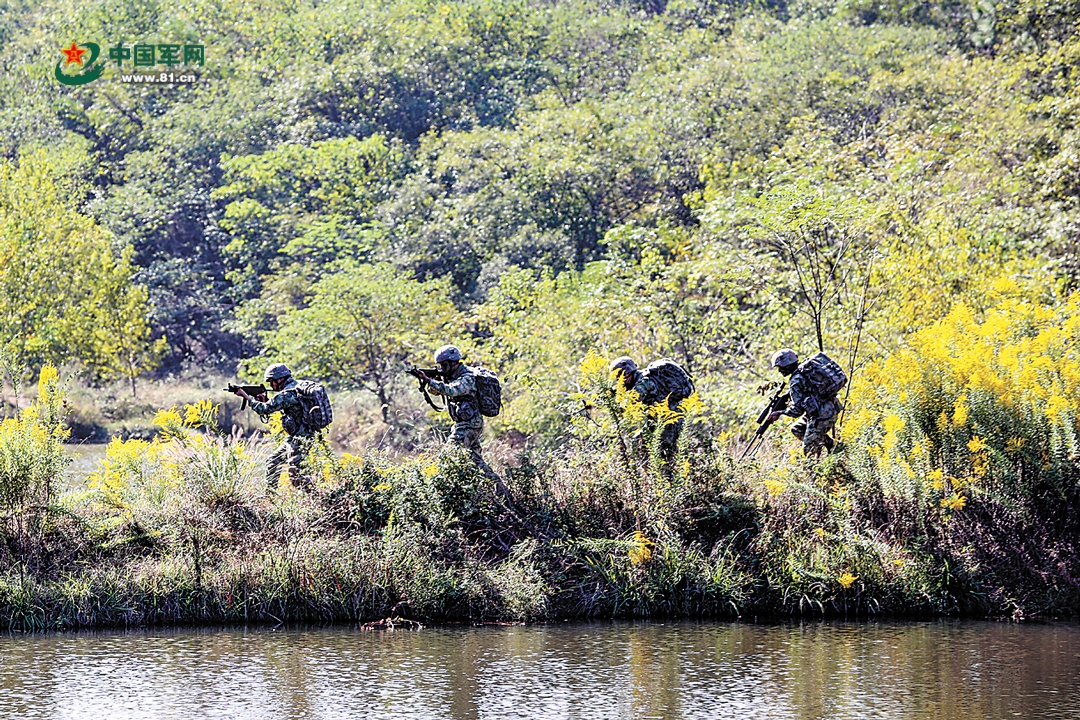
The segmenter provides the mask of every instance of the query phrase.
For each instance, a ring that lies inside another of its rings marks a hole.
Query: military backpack
[[[497,376],[491,371],[483,367],[470,367],[475,377],[477,403],[481,414],[487,417],[494,417],[498,415],[501,409],[501,384]]]
[[[659,396],[653,402],[658,402],[667,398],[670,404],[676,404],[689,397],[695,392],[695,386],[691,378],[681,366],[671,359],[663,358],[650,364],[642,373],[642,377],[655,381],[660,391]]]
[[[805,361],[799,366],[798,370],[807,380],[814,393],[822,399],[827,400],[835,398],[839,392],[847,384],[847,377],[842,368],[824,353],[820,352]]]
[[[304,421],[307,426],[316,431],[321,430],[329,426],[333,420],[332,408],[326,391],[323,385],[312,381],[297,381],[298,395],[303,412]]]

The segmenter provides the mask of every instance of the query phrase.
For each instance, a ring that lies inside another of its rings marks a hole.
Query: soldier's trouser
[[[666,460],[670,460],[674,458],[677,447],[679,436],[683,427],[683,421],[680,417],[680,419],[664,427],[661,434],[661,450]]]
[[[808,456],[819,456],[823,448],[832,449],[835,441],[828,434],[834,429],[837,419],[837,414],[821,418],[814,418],[802,417],[791,426],[791,431],[804,445],[804,453]]]
[[[490,478],[501,481],[498,476],[482,457],[480,439],[483,428],[466,426],[459,423],[454,423],[447,441],[449,443],[464,448],[469,451],[474,462],[483,473]]]
[[[678,439],[683,427],[683,419],[681,418],[674,422],[664,426],[660,433],[659,447],[661,459],[670,462],[674,457],[677,449]],[[646,437],[655,437],[656,427],[656,421],[649,417],[648,422],[649,424],[646,429]],[[651,453],[651,447],[646,449]]]
[[[275,451],[270,456],[267,467],[267,484],[269,489],[277,489],[281,473],[287,465],[292,486],[299,487],[303,484],[301,474],[301,465],[311,439],[299,436],[287,436]]]

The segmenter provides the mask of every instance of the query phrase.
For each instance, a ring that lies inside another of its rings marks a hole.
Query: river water
[[[71,486],[80,485],[85,482],[87,476],[98,469],[99,462],[106,457],[106,444],[76,444],[65,445],[66,451],[71,460],[66,471],[66,483]]]
[[[445,718],[752,718],[847,719],[1080,718],[1080,625],[1017,625],[965,622],[766,625],[701,623],[620,623],[366,631],[353,628],[196,630],[0,636],[0,718],[174,719]]]

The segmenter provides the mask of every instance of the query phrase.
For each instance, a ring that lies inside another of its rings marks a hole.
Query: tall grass
[[[964,615],[1021,617],[1076,614],[1080,601],[1080,518],[1075,453],[1080,300],[1051,311],[1006,292],[982,320],[961,309],[914,338],[909,347],[865,369],[854,386],[843,451],[819,461],[805,459],[794,440],[777,433],[758,461],[736,463],[740,445],[710,427],[694,397],[675,410],[647,407],[608,375],[605,360],[592,353],[583,361],[580,394],[560,450],[514,458],[505,473],[506,497],[461,452],[432,445],[403,460],[378,452],[338,455],[319,444],[303,468],[315,481],[310,494],[285,483],[267,495],[262,477],[269,444],[220,430],[217,409],[205,401],[157,413],[155,439],[114,440],[86,486],[57,499],[54,484],[63,469],[63,398],[53,370],[45,369],[36,405],[4,423],[0,439],[0,501],[5,512],[0,559],[0,626],[22,629],[191,622],[369,621],[393,616],[428,621],[540,620],[571,617]],[[658,436],[672,420],[684,423],[675,453],[661,453]]]

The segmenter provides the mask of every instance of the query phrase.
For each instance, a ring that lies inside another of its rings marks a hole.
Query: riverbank
[[[891,413],[879,424],[862,419],[838,451],[820,460],[802,457],[797,444],[779,434],[753,460],[736,460],[742,439],[715,435],[694,399],[663,415],[607,380],[606,363],[590,356],[583,365],[591,414],[572,417],[562,441],[549,450],[512,455],[508,445],[489,445],[489,459],[503,472],[504,491],[476,469],[467,454],[428,445],[410,455],[336,453],[324,441],[314,444],[304,467],[308,490],[295,489],[284,475],[267,490],[265,460],[278,440],[222,431],[216,406],[207,401],[156,413],[154,439],[113,439],[95,473],[61,489],[67,462],[64,396],[55,369],[43,369],[35,403],[0,426],[0,629],[25,630],[210,623],[367,622],[394,616],[423,622],[560,620],[570,618],[723,617],[1076,617],[1080,605],[1080,482],[1072,455],[1043,450],[1035,432],[1019,427],[1003,453],[978,434],[961,444],[943,433],[935,442],[944,470],[916,465],[927,457],[925,436],[899,436],[913,426]],[[675,418],[685,423],[672,457],[661,452],[662,427]],[[966,438],[968,429],[951,420],[945,428]]]
[[[1040,519],[977,500],[916,536],[898,533],[900,519],[866,497],[828,494],[848,473],[843,453],[820,464],[794,462],[787,487],[772,495],[759,477],[778,457],[739,466],[723,451],[709,465],[691,466],[688,475],[621,477],[588,455],[570,454],[541,466],[522,458],[506,472],[508,500],[461,455],[429,452],[399,463],[378,455],[317,457],[318,487],[308,494],[286,483],[267,495],[261,475],[267,446],[190,434],[182,440],[114,442],[104,469],[49,511],[6,519],[0,583],[0,628],[27,630],[227,623],[368,622],[396,616],[428,623],[653,617],[988,617],[1017,619],[1076,616],[1077,600],[1074,512]]]

